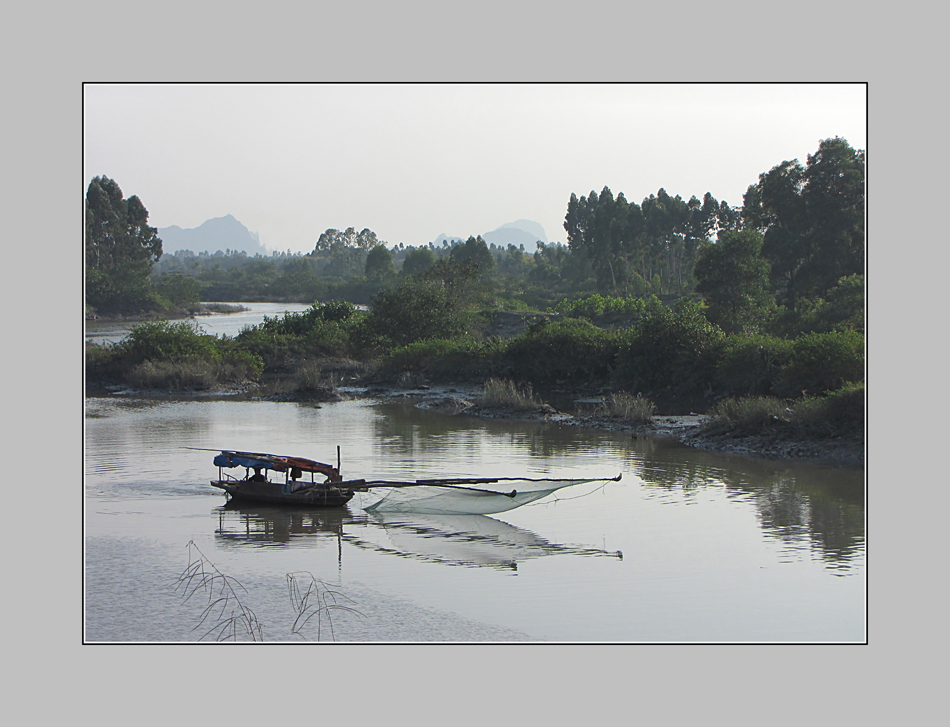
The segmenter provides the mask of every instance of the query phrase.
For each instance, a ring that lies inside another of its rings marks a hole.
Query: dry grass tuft
[[[617,418],[636,423],[646,423],[651,421],[655,413],[656,407],[652,401],[640,395],[635,395],[625,392],[615,392],[604,398],[601,409],[605,416]]]
[[[479,404],[486,407],[512,409],[518,411],[534,410],[544,406],[544,402],[534,394],[530,384],[520,387],[510,380],[492,378],[485,382]]]

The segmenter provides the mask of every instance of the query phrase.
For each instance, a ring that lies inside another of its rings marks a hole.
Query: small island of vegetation
[[[688,433],[692,444],[755,439],[759,450],[795,452],[776,443],[809,441],[844,442],[863,459],[865,396],[864,153],[838,138],[823,140],[804,166],[794,159],[775,166],[749,187],[740,208],[706,195],[685,200],[661,190],[637,204],[608,189],[569,199],[565,219],[567,245],[539,243],[537,251],[489,245],[480,237],[423,246],[388,245],[368,229],[326,230],[308,255],[249,256],[239,253],[162,255],[161,241],[138,197],[123,198],[117,183],[102,176],[91,181],[86,196],[86,315],[150,317],[116,345],[86,347],[86,383],[91,388],[119,387],[183,391],[232,387],[319,400],[345,383],[369,386],[460,384],[483,387],[484,399],[549,416],[559,395],[600,402],[588,415],[641,428],[662,415],[707,414],[704,428]],[[199,300],[232,303],[242,301],[288,301],[313,303],[305,312],[269,319],[232,337],[204,336],[194,324],[162,320],[196,310]]]

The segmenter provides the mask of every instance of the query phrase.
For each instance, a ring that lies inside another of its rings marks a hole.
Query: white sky
[[[541,223],[549,240],[566,240],[562,224],[571,192],[582,196],[606,186],[635,203],[662,187],[686,199],[708,193],[735,206],[759,174],[787,159],[805,160],[823,138],[843,136],[856,148],[866,149],[866,86],[853,84],[396,84],[86,84],[83,88],[84,183],[101,174],[116,180],[125,196],[138,195],[149,210],[151,226],[192,228],[211,218],[232,214],[273,250],[310,251],[325,228],[368,227],[389,244],[423,245],[443,233],[467,238],[521,218]]]

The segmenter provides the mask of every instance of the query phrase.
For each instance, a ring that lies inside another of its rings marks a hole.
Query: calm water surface
[[[198,628],[209,595],[201,593],[186,601],[174,585],[190,561],[200,557],[234,580],[241,603],[254,611],[265,641],[410,641],[705,642],[863,642],[866,636],[864,471],[740,458],[694,451],[674,443],[540,423],[504,422],[448,416],[398,403],[362,400],[315,406],[269,402],[144,400],[88,398],[85,422],[85,637],[87,641],[195,641],[215,623],[214,613]],[[333,461],[340,444],[345,476],[410,479],[458,475],[623,476],[621,482],[573,487],[537,503],[495,516],[372,515],[362,510],[378,497],[360,493],[344,509],[332,511],[226,506],[223,494],[211,487],[213,453],[186,447],[263,450]],[[297,630],[287,575],[306,586],[307,573],[331,590],[342,609],[322,613]]]
[[[243,306],[249,310],[232,313],[204,315],[186,319],[175,319],[170,322],[178,322],[182,320],[194,320],[204,334],[236,336],[246,327],[260,324],[265,316],[273,317],[282,316],[289,312],[300,312],[308,309],[310,305],[290,303],[265,303],[246,302],[233,304]],[[91,320],[85,322],[85,342],[100,344],[117,342],[127,336],[132,326],[139,323],[135,321],[107,321]]]

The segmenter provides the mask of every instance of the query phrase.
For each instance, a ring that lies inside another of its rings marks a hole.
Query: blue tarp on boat
[[[270,462],[242,457],[236,455],[218,454],[213,461],[214,465],[222,467],[238,467],[270,469],[274,468],[274,464]]]

